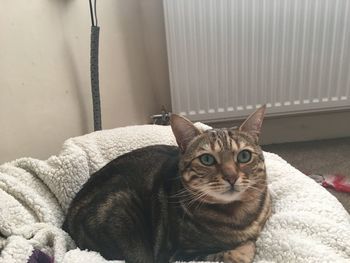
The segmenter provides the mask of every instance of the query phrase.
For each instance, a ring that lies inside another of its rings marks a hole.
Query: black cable
[[[99,86],[99,69],[98,65],[99,57],[98,58],[99,50],[99,29],[101,29],[97,26],[92,26],[91,29],[91,42],[90,63],[91,85],[92,96],[93,106],[94,130],[102,130],[101,111],[100,95]]]
[[[94,12],[92,8],[92,4],[91,0],[89,0],[90,6],[91,24],[92,22],[91,31],[90,54],[90,67],[91,87],[93,107],[94,130],[96,131],[102,129],[101,110],[100,96],[99,85],[99,70],[98,66],[99,56],[98,58],[99,50],[99,29],[100,29],[97,25],[97,23],[96,0],[94,2]],[[95,21],[93,20],[95,16]]]

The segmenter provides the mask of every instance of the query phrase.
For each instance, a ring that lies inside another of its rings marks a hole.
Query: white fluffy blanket
[[[116,157],[133,149],[153,144],[175,144],[175,140],[169,127],[149,125],[120,128],[96,132],[83,136],[69,139],[64,144],[61,152],[45,161],[28,158],[23,158],[0,166],[0,262],[22,263],[27,261],[34,248],[39,249],[54,257],[56,262],[71,263],[86,262],[97,263],[106,261],[97,253],[76,249],[74,243],[65,232],[60,229],[66,211],[71,200],[92,173]],[[269,185],[273,200],[273,213],[257,242],[257,255],[254,262],[350,262],[350,216],[338,201],[324,189],[275,154],[265,153]]]

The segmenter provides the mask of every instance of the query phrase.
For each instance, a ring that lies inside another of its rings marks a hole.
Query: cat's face
[[[172,120],[172,126],[175,136],[182,151],[182,155],[180,163],[180,170],[184,187],[193,193],[194,197],[203,202],[210,203],[219,203],[223,204],[241,200],[249,194],[249,188],[259,192],[258,186],[266,183],[266,177],[264,161],[262,151],[258,144],[258,137],[264,113],[265,107],[259,109],[244,122],[240,128],[230,128],[214,129],[202,132],[195,128],[192,123],[184,119],[187,123],[181,121],[179,116],[175,117],[177,120]]]
[[[250,135],[233,129],[214,129],[205,132],[195,138],[183,155],[181,163],[182,176],[182,180],[185,187],[202,196],[201,200],[211,203],[229,203],[235,201],[240,200],[247,189],[266,179],[263,155],[261,149]]]

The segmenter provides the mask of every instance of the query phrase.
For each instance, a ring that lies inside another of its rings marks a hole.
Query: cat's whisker
[[[266,183],[262,182],[258,183],[254,182],[248,185],[254,187],[261,189],[265,189],[263,188],[267,187],[267,183],[265,182]]]
[[[199,192],[195,192],[191,190],[187,189],[181,192],[184,193],[186,192],[186,194],[182,195],[176,195],[178,196],[173,195],[172,197],[174,198],[174,196],[179,198],[178,199],[178,200],[173,202],[169,201],[169,203],[180,203],[184,202],[189,204],[193,203],[197,201],[206,195],[208,195],[207,194]],[[202,185],[205,186],[205,184]]]
[[[179,197],[184,197],[192,195],[192,193],[187,191],[188,190],[183,190],[181,191],[180,191],[168,197],[172,198]]]
[[[198,201],[200,202],[200,198],[201,199],[206,196],[208,195],[205,190],[208,190],[205,188],[203,189],[201,190],[203,191],[196,193],[196,194],[193,198],[193,199],[188,202],[188,207],[190,207],[195,203]]]
[[[199,211],[201,207],[204,203],[203,201],[199,201],[198,205],[197,206],[194,210],[195,211]]]
[[[178,200],[171,203],[179,203],[184,202],[188,204],[188,206],[191,206],[198,201],[200,201],[204,197],[208,195],[208,191],[211,190],[207,183],[203,183],[198,186],[198,188],[202,190],[200,191],[194,191],[190,189],[186,188],[179,192],[171,196],[173,198],[178,198]]]
[[[248,185],[247,190],[250,189],[258,192],[263,193],[266,191],[261,189],[260,189],[256,187],[250,186],[249,187]]]

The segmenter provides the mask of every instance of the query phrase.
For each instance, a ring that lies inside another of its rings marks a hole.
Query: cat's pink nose
[[[239,177],[231,176],[229,177],[226,178],[226,180],[232,185],[230,186],[234,186],[238,178]]]

